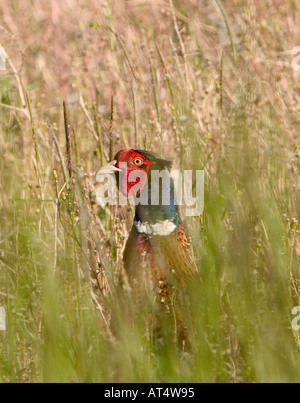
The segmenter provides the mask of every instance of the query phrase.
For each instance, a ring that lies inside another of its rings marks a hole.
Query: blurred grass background
[[[0,42],[8,56],[5,70],[0,72],[0,303],[7,310],[7,331],[0,333],[0,382],[295,382],[300,380],[299,333],[291,329],[292,308],[299,305],[300,278],[299,189],[300,72],[293,70],[291,50],[300,43],[300,6],[294,0],[223,0],[154,0],[24,1],[2,0],[0,6]],[[144,316],[152,308],[146,306],[134,322],[115,288],[122,269],[122,249],[132,222],[132,211],[128,208],[98,208],[94,199],[94,172],[110,158],[112,144],[115,150],[132,147],[148,149],[174,161],[174,166],[186,169],[205,169],[205,213],[199,218],[187,218],[186,223],[192,238],[201,277],[189,285],[192,344],[190,353],[179,352],[167,331],[162,335],[165,341],[160,348],[148,336]],[[64,128],[63,100],[67,103],[70,127]],[[115,313],[116,336],[111,333],[110,314]],[[111,96],[114,100],[114,125],[111,131]]]

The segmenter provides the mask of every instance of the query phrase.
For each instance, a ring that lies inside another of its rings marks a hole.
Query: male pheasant
[[[184,288],[186,278],[195,274],[197,269],[189,242],[175,200],[174,185],[169,172],[172,163],[159,157],[148,151],[131,149],[118,151],[113,162],[103,168],[103,172],[112,172],[116,173],[119,190],[126,196],[133,196],[135,200],[135,215],[133,225],[125,247],[123,259],[130,286],[140,301],[149,294],[149,290],[154,294],[155,298],[168,312],[172,312],[176,309],[176,326],[183,328],[176,331],[180,334],[184,332],[183,318],[184,314],[178,314],[182,309],[178,309],[174,305],[178,304],[178,295]],[[164,187],[161,180],[158,187],[153,180],[153,174],[155,170],[159,172],[164,171],[169,185]],[[144,190],[144,200],[141,202],[141,195]]]

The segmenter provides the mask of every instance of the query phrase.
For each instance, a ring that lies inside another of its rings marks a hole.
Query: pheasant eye
[[[143,165],[144,162],[142,158],[136,157],[138,158],[134,158],[133,161],[132,161],[135,166],[139,166]]]

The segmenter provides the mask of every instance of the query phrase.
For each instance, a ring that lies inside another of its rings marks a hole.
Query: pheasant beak
[[[97,179],[97,178],[103,175],[112,174],[116,172],[122,171],[120,169],[115,166],[115,165],[117,162],[118,161],[114,160],[112,161],[106,165],[100,168],[96,175],[96,181]]]

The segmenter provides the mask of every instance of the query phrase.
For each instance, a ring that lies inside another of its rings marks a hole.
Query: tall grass
[[[0,123],[0,303],[7,311],[7,331],[0,331],[0,382],[7,382],[264,382],[292,382],[300,380],[299,333],[291,328],[292,308],[299,305],[299,258],[300,252],[299,221],[299,137],[300,73],[292,69],[290,52],[300,38],[300,10],[295,2],[281,0],[264,2],[246,0],[228,1],[92,1],[40,2],[3,0],[0,6],[0,43],[8,53],[7,70],[0,72],[1,100]],[[120,292],[118,284],[123,281],[122,249],[134,216],[130,207],[100,207],[95,204],[94,172],[115,152],[128,147],[146,148],[173,160],[175,166],[185,169],[205,169],[205,210],[203,216],[184,220],[192,238],[200,275],[188,285],[191,349],[185,354],[175,344],[166,319],[163,323],[161,344],[151,337],[151,326],[144,320],[156,308],[146,301],[133,320],[130,292]]]

